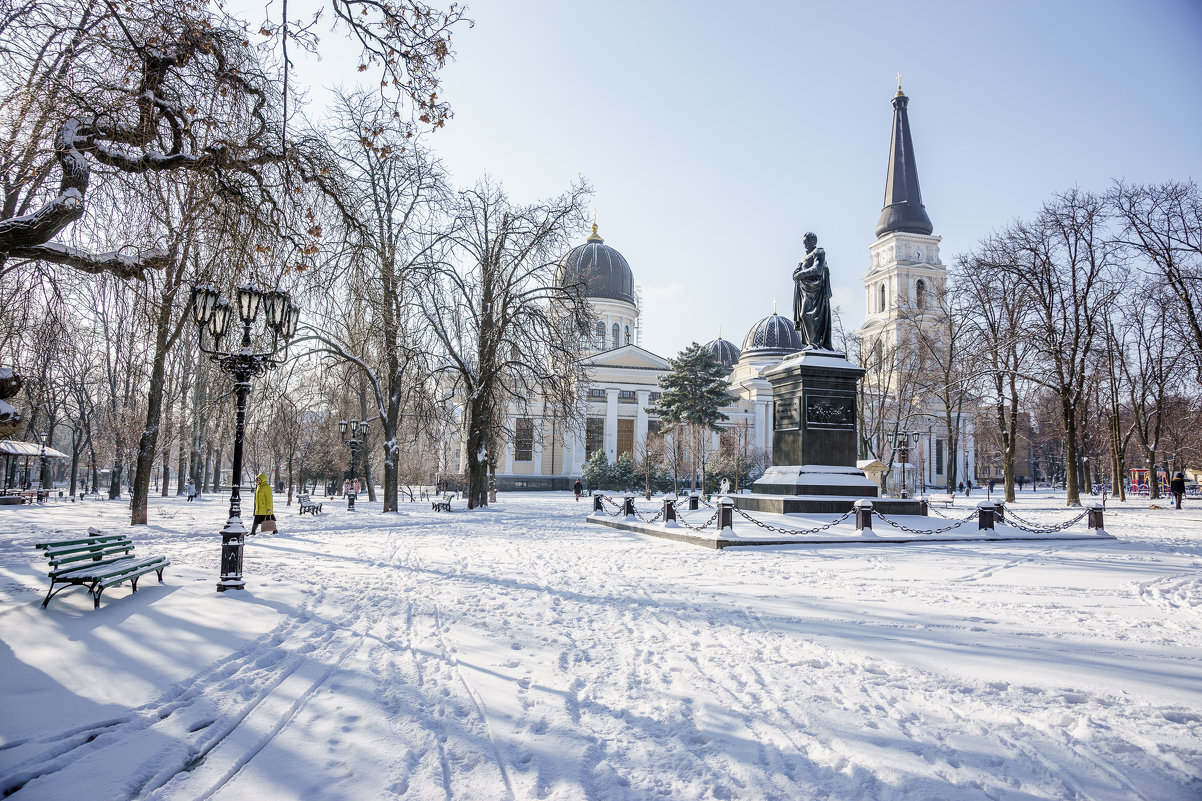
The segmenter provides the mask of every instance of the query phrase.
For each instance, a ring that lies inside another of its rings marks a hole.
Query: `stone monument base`
[[[862,498],[872,500],[875,509],[890,515],[922,515],[921,502],[916,499],[887,499],[878,497],[880,489],[857,468],[831,465],[772,466],[753,485],[753,493],[732,496],[737,508],[750,512],[755,511],[782,514],[842,514],[852,509],[855,501]]]

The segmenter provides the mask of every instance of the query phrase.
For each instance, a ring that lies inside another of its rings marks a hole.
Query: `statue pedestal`
[[[857,498],[873,498],[875,506],[890,514],[922,514],[919,500],[878,499],[879,487],[855,467],[858,449],[856,405],[859,381],[866,371],[850,363],[842,353],[822,350],[805,350],[781,362],[763,376],[772,383],[775,409],[773,444],[773,465],[753,485],[753,494],[733,496],[740,510],[782,513],[838,514],[849,511]]]
[[[831,351],[805,350],[787,359],[763,375],[773,386],[775,414],[773,441],[773,462],[777,465],[828,465],[854,468],[858,452],[856,403],[858,395],[858,382],[866,370],[849,363],[844,354]]]

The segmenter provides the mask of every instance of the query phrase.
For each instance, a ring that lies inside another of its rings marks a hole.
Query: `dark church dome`
[[[727,372],[731,371],[740,357],[740,350],[731,342],[725,340],[720,336],[716,339],[711,341],[704,346],[709,350],[722,365]]]
[[[574,247],[562,260],[559,272],[561,285],[568,285],[583,281],[585,288],[585,296],[591,298],[603,298],[635,303],[633,275],[628,262],[616,249],[604,244],[604,240],[600,237],[594,224],[593,231],[584,244]]]
[[[759,321],[750,330],[743,341],[742,357],[755,356],[783,356],[802,350],[802,343],[792,321],[775,313]]]

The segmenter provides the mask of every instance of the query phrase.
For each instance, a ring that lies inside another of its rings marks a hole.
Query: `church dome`
[[[750,330],[744,339],[741,356],[745,358],[751,356],[783,356],[802,350],[802,343],[792,321],[775,313],[757,322]]]
[[[709,350],[722,365],[727,372],[731,371],[740,357],[740,349],[730,342],[725,340],[719,335],[718,338],[709,342],[704,346]]]
[[[584,243],[572,249],[561,262],[559,273],[561,285],[565,286],[579,282],[585,283],[585,297],[619,300],[634,304],[634,285],[632,271],[626,259],[615,249],[607,245],[597,232],[597,227],[594,223],[592,233]]]

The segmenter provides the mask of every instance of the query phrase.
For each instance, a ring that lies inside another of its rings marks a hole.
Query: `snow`
[[[0,546],[0,794],[18,801],[75,797],[179,799],[1005,799],[1198,799],[1202,793],[1202,509],[1148,509],[1149,502],[1109,503],[1104,524],[1116,540],[825,545],[707,549],[586,523],[591,506],[565,493],[504,494],[487,510],[436,513],[420,502],[384,517],[375,503],[327,503],[321,516],[296,516],[277,498],[282,533],[247,538],[244,591],[216,592],[225,499],[151,499],[149,526],[130,528],[125,500],[0,508],[7,525]],[[139,555],[168,557],[164,585],[144,576],[135,595],[125,585],[107,590],[97,612],[83,589],[66,589],[43,611],[47,565],[32,543],[76,537],[90,526],[134,537]],[[1010,508],[1032,521],[1056,522],[1071,516],[1060,495],[1026,492]]]

